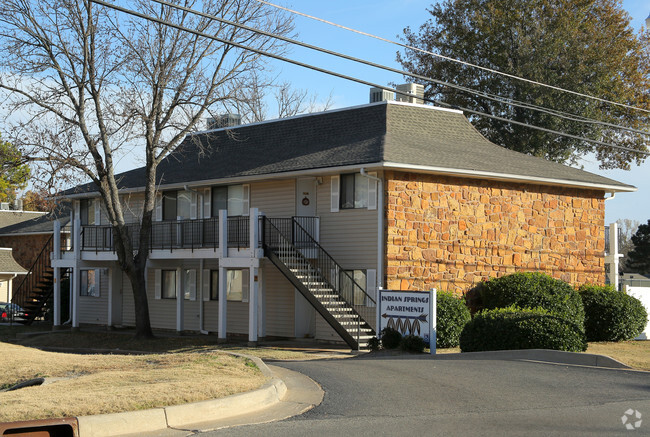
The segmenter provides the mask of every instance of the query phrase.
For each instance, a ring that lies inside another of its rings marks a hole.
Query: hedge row
[[[522,349],[551,349],[567,351],[585,351],[587,347],[586,339],[582,327],[569,322],[565,319],[557,316],[542,308],[529,309],[511,306],[490,310],[484,310],[476,315],[464,328],[460,337],[460,347],[462,352]]]

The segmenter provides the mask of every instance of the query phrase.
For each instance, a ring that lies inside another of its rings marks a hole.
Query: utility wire
[[[99,0],[89,0],[92,2],[127,14],[170,27],[202,37],[210,39],[261,55],[302,67],[368,86],[382,89],[409,97],[414,97],[409,93],[350,76],[339,73],[278,55],[259,49],[247,46],[239,43],[195,30],[135,11]],[[650,155],[650,151],[642,151],[626,147],[595,140],[585,138],[537,126],[515,121],[466,108],[458,107],[444,102],[426,98],[422,100],[449,108],[457,109],[478,115],[534,129],[591,143],[605,147],[613,148],[644,155]]]
[[[535,85],[544,87],[590,99],[609,104],[623,107],[648,113],[650,113],[650,110],[612,101],[551,85],[528,79],[471,63],[422,49],[361,31],[345,26],[317,17],[268,2],[264,0],[254,0],[260,3],[282,10],[330,25],[355,33],[372,38],[408,49],[420,52],[464,65],[525,82]]]
[[[327,49],[266,31],[258,29],[186,7],[170,3],[165,0],[152,0],[156,3],[187,12],[259,34],[316,51],[401,75],[408,76],[424,81],[431,82],[501,103],[521,108],[540,112],[579,123],[597,124],[643,135],[650,135],[650,132],[592,119],[523,102],[461,86],[403,70],[397,69]]]

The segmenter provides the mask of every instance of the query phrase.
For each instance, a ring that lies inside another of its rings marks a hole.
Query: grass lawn
[[[0,387],[5,388],[18,382],[38,377],[51,378],[52,383],[6,392],[0,392],[0,422],[44,418],[87,415],[136,410],[178,404],[222,397],[258,388],[266,379],[251,360],[217,352],[183,352],[172,354],[130,355],[81,355],[46,352],[32,348],[0,342],[0,354],[3,370],[0,374]]]
[[[588,344],[587,353],[605,355],[615,359],[635,369],[650,371],[650,341],[646,340],[637,341],[614,342],[594,342]]]

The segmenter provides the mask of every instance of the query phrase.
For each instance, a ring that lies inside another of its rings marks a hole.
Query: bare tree
[[[132,284],[136,316],[136,337],[152,337],[145,283],[145,271],[156,191],[156,172],[158,164],[193,130],[206,111],[233,97],[236,89],[228,85],[235,81],[247,85],[264,67],[263,60],[255,53],[158,23],[119,13],[88,0],[65,0],[53,2],[34,0],[4,0],[0,8],[0,48],[3,58],[0,74],[0,89],[10,93],[10,110],[27,114],[23,120],[13,122],[12,141],[33,159],[43,164],[40,170],[74,178],[90,178],[99,191],[115,236],[115,247],[119,263]],[[280,53],[285,47],[275,39],[145,0],[132,0],[129,4],[133,10],[197,31],[271,52]],[[188,7],[201,7],[204,12],[274,33],[286,35],[292,32],[293,24],[288,17],[253,0],[175,0],[179,4]],[[115,175],[115,161],[132,150],[134,144],[138,144],[144,169],[144,201],[137,251],[126,227]]]
[[[270,117],[279,118],[285,118],[300,114],[328,110],[333,104],[331,93],[322,103],[317,93],[310,94],[308,90],[293,88],[289,82],[278,82],[277,78],[271,79],[254,72],[247,82],[234,81],[231,85],[237,89],[233,91],[235,98],[222,102],[222,112],[236,113],[242,116],[242,122],[249,123],[263,121]],[[276,107],[275,113],[269,115],[269,103],[275,103]]]

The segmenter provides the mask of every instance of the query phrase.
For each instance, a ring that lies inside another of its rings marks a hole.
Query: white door
[[[296,216],[309,217],[315,217],[317,212],[316,208],[317,180],[313,178],[305,178],[297,179],[296,192]]]

